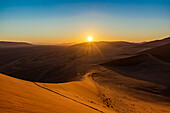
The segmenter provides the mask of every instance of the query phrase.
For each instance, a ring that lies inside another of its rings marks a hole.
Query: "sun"
[[[88,36],[87,38],[90,43],[93,39],[93,37],[92,36]]]

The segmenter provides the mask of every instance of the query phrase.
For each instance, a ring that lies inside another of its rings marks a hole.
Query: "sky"
[[[121,41],[119,40],[128,41],[145,41],[163,38],[169,36],[170,36],[170,0],[0,0],[0,40],[19,41],[24,41],[36,43],[62,43],[66,42],[70,43],[77,42],[82,42],[86,41],[88,36],[92,36],[95,41]]]

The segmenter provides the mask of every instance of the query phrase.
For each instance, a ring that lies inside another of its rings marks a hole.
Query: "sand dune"
[[[123,53],[123,49],[133,45],[132,43],[123,42],[115,43],[103,42],[100,42],[96,43],[84,43],[79,45],[69,46],[36,46],[20,48],[6,48],[0,49],[0,60],[1,58],[0,65],[0,72],[15,77],[22,79],[31,81],[48,82],[65,82],[80,79],[82,75],[89,71],[88,70],[91,64],[94,64],[104,62],[108,60],[108,59],[119,58],[126,56],[127,55],[120,55],[120,53]],[[112,51],[114,52],[109,52]]]
[[[151,49],[141,52],[134,56],[121,59],[113,60],[102,64],[100,64],[104,66],[108,66],[112,67],[113,70],[118,72],[126,76],[152,82],[168,86],[170,86],[169,80],[170,82],[170,75],[169,77],[170,71],[170,63],[168,62],[170,58],[170,55],[168,51],[166,51],[170,49],[170,44],[167,44],[165,45]]]
[[[118,112],[119,113],[163,113],[170,112],[170,91],[169,86],[170,77],[169,75],[170,71],[169,54],[167,50],[169,50],[169,44],[143,51],[146,47],[136,48],[134,47],[139,44],[124,42],[97,42],[93,43],[85,43],[68,46],[64,45],[54,46],[40,46],[36,45],[27,47],[9,48],[0,48],[0,74],[0,86],[0,112],[11,112],[13,113],[24,112],[28,113],[33,112],[47,113],[45,112],[70,113],[74,113],[78,112],[87,113],[93,113],[97,112],[112,113]]]
[[[138,112],[145,113],[145,112],[150,113],[161,113],[168,112],[170,111],[169,100],[170,102],[169,93],[169,87],[164,85],[156,84],[156,83],[145,80],[140,79],[133,77],[129,77],[124,74],[125,73],[120,73],[109,68],[103,67],[104,66],[98,67],[94,67],[95,71],[90,75],[95,82],[100,86],[98,86],[100,91],[99,91],[102,96],[100,96],[103,101],[104,104],[111,103],[112,106],[115,111],[129,113],[134,113]]]
[[[91,105],[91,103],[84,103],[80,101],[78,100],[80,99],[72,99],[72,97],[66,98],[68,96],[65,96],[64,92],[60,92],[59,94],[53,92],[45,89],[34,84],[34,83],[21,80],[4,75],[1,74],[0,81],[0,86],[1,84],[0,91],[1,89],[0,96],[0,111],[4,113],[22,113],[20,112],[28,113],[32,112],[51,113],[57,112],[58,113],[81,113],[79,112],[88,113],[94,113],[105,112],[109,113],[109,111],[98,107],[94,105]]]
[[[165,87],[152,84],[152,83],[142,81],[128,78],[105,68],[96,66],[95,65],[89,73],[84,76],[82,80],[72,82],[55,84],[49,83],[35,83],[17,79],[1,74],[0,83],[1,87],[0,88],[1,92],[0,99],[2,103],[0,106],[0,111],[5,112],[11,112],[15,113],[22,112],[52,112],[64,113],[62,112],[68,113],[75,112],[73,113],[79,112],[88,113],[102,112],[106,113],[123,112],[130,113],[135,112],[133,113],[140,112],[149,112],[158,113],[169,112],[168,98],[163,97],[158,94],[141,90],[141,88],[150,90],[152,88],[165,89]]]
[[[170,44],[170,37],[166,37],[168,38],[162,38],[164,39],[157,40],[146,42],[143,43],[135,46],[135,47],[140,48],[153,48],[157,47],[168,44],[169,42]]]
[[[4,41],[0,41],[0,48],[10,48],[19,47],[23,47],[34,46],[32,44],[24,42],[12,42]]]
[[[161,84],[166,86],[170,86],[170,82],[169,84],[170,78],[169,74],[170,72],[170,64],[165,62],[160,61],[160,60],[153,57],[149,55],[138,55],[140,56],[136,56],[128,58],[117,60],[102,64],[102,65],[106,66],[110,66],[113,70],[123,75],[137,79],[143,80],[146,81],[155,82],[153,83]],[[169,90],[168,93],[170,92]]]
[[[100,108],[103,108],[111,110],[112,112],[116,111],[117,112],[134,113],[138,112],[159,113],[167,112],[170,110],[169,107],[169,98],[166,96],[161,94],[162,92],[160,91],[164,91],[168,88],[166,87],[161,85],[153,84],[152,82],[148,82],[141,80],[136,79],[127,77],[104,67],[96,65],[96,66],[92,67],[90,72],[85,75],[81,81],[77,81],[58,84],[40,83],[38,84],[42,86],[58,92],[66,94],[68,96],[85,103],[89,103],[95,106],[100,106]]]
[[[168,52],[170,49],[170,43],[162,46],[161,46],[151,49],[138,53],[139,54],[151,54],[151,55],[156,57],[157,58],[166,62],[170,62],[170,52]]]

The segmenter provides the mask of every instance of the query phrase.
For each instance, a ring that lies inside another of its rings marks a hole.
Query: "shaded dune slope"
[[[32,47],[17,48],[12,48],[0,49],[0,72],[8,75],[22,79],[31,81],[50,82],[66,82],[72,80],[77,79],[77,73],[82,72],[86,69],[79,69],[80,63],[81,62],[76,56],[73,60],[72,56],[74,56],[72,52],[67,50],[69,48],[66,46],[34,46]],[[64,76],[67,75],[67,77]]]
[[[111,68],[112,70],[117,72],[121,74],[122,75],[141,80],[148,81],[169,87],[170,85],[169,80],[170,82],[170,64],[167,62],[164,61],[169,61],[170,55],[168,51],[170,48],[170,44],[168,44],[166,45],[155,48],[142,52],[137,55],[131,57],[115,60],[101,64],[103,66],[110,66],[107,68]],[[169,96],[170,94],[170,92],[168,88],[167,93]]]
[[[170,62],[170,51],[169,53],[170,47],[170,43],[162,46],[161,46],[151,49],[138,53],[139,54],[152,54],[150,55],[154,56],[159,59],[167,62]]]
[[[170,37],[168,37],[160,40],[156,40],[148,42],[143,43],[135,46],[137,48],[152,48],[160,46],[165,45],[169,43],[170,43]]]
[[[113,60],[112,61],[101,64],[101,65],[114,66],[134,66],[139,64],[147,60],[148,58],[149,60],[149,56],[147,55],[136,55],[138,56],[134,56],[121,59]]]
[[[110,59],[114,57],[124,48],[135,45],[133,43],[123,42],[97,42],[93,43],[86,43],[78,44],[71,46],[36,46],[17,48],[1,48],[0,51],[0,72],[5,74],[8,75],[18,78],[31,81],[46,82],[56,82],[60,83],[65,82],[76,80],[79,80],[88,70],[91,64],[98,63],[99,63],[107,59]]]

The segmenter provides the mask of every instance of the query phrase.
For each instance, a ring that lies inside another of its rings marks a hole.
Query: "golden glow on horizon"
[[[93,38],[92,36],[88,36],[87,40],[90,42],[94,39]]]

